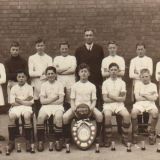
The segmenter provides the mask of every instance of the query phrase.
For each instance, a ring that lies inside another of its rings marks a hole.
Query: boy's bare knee
[[[12,113],[9,113],[9,117],[10,121],[15,121],[17,117],[16,114]]]
[[[131,112],[131,117],[134,119],[136,119],[138,114],[138,111],[133,109]]]
[[[37,124],[43,124],[45,120],[45,117],[40,115],[39,117],[38,115]]]
[[[158,111],[153,111],[151,114],[152,117],[154,118],[158,118]]]

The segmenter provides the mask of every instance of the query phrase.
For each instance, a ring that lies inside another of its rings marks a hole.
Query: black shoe
[[[0,141],[5,141],[5,137],[1,135],[0,136]]]
[[[37,150],[40,152],[44,151],[44,143],[41,141],[38,142]]]
[[[63,145],[61,141],[56,141],[55,144],[55,150],[57,151],[61,151],[63,147]]]
[[[31,150],[31,144],[28,140],[26,143],[26,152],[30,152]]]
[[[11,153],[15,148],[15,143],[13,142],[9,142],[8,145],[8,151]]]

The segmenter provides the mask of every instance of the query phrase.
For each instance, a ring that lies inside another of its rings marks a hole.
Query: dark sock
[[[9,139],[10,141],[14,141],[15,140],[16,132],[16,125],[8,125]]]
[[[97,122],[97,136],[98,138],[101,134],[102,126],[102,122]]]
[[[64,134],[65,138],[70,138],[71,136],[70,126],[71,125],[68,124],[64,125],[63,129],[64,127]]]
[[[25,124],[24,127],[25,132],[25,136],[26,140],[31,142],[32,134],[32,128],[31,124]]]
[[[44,141],[45,137],[45,132],[44,125],[42,124],[37,124],[37,137],[38,141]]]
[[[56,140],[60,140],[61,137],[62,139],[62,130],[63,132],[62,127],[60,127],[54,126],[54,128],[55,136]]]

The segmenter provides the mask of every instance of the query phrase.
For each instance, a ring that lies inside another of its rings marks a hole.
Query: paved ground
[[[76,148],[76,146],[72,145],[71,148],[71,153],[67,154],[64,149],[60,152],[52,151],[54,152],[50,152],[49,153],[48,148],[46,143],[46,148],[44,152],[41,153],[37,152],[35,154],[27,153],[25,151],[24,143],[20,144],[22,145],[22,152],[17,154],[16,150],[9,156],[5,156],[5,147],[7,143],[7,141],[1,143],[2,147],[2,154],[0,154],[0,160],[28,160],[32,159],[37,160],[49,160],[53,159],[66,160],[93,160],[100,160],[98,159],[105,160],[109,160],[113,159],[122,160],[128,160],[126,159],[133,160],[159,160],[160,158],[160,153],[156,152],[158,143],[160,143],[160,139],[157,139],[157,143],[156,145],[152,146],[148,145],[148,139],[144,137],[140,137],[140,140],[145,140],[146,142],[146,151],[141,151],[141,144],[135,145],[132,146],[132,152],[127,152],[125,146],[121,145],[119,137],[118,138],[116,134],[115,136],[117,137],[116,140],[116,151],[111,151],[110,148],[100,148],[100,153],[95,153],[95,146],[93,145],[90,149],[86,151],[82,151]],[[8,133],[7,129],[8,119],[7,115],[0,115],[0,133],[6,137],[7,138],[8,137]],[[158,130],[160,127],[160,122],[158,125]],[[16,140],[21,142],[21,139]]]

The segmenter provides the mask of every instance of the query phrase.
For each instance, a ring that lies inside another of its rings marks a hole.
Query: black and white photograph
[[[114,160],[158,160],[160,156],[160,45],[160,0],[0,0],[0,160],[49,160],[53,159],[66,160]]]

